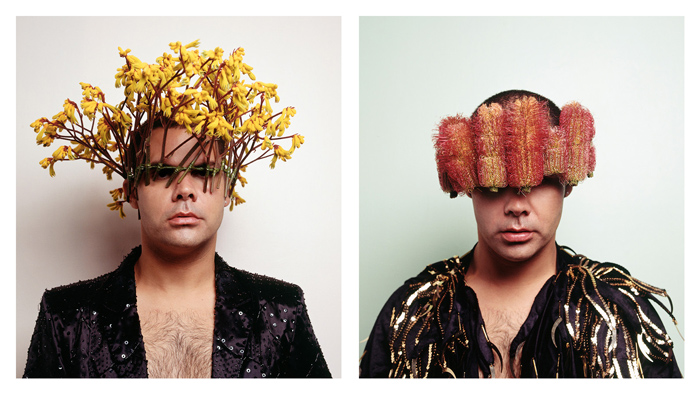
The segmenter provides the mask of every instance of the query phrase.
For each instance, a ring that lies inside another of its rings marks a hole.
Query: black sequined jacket
[[[360,377],[492,377],[498,368],[510,368],[513,377],[520,368],[520,377],[682,377],[671,349],[673,345],[650,301],[654,301],[673,317],[670,311],[655,298],[653,294],[667,296],[665,291],[636,280],[623,267],[610,263],[597,263],[579,255],[573,256],[559,246],[557,257],[557,273],[546,282],[536,297],[528,316],[513,340],[509,352],[510,360],[515,360],[517,352],[521,351],[520,365],[504,365],[499,350],[489,341],[475,292],[464,283],[464,276],[472,259],[473,252],[428,266],[421,274],[409,280],[392,295],[379,314],[360,362]]]
[[[39,314],[30,345],[24,377],[148,377],[146,356],[136,304],[134,265],[140,255],[140,247],[136,247],[115,271],[94,279],[46,291],[42,297]],[[267,277],[250,273],[230,267],[217,254],[215,264],[216,280],[215,321],[212,346],[212,377],[330,377],[330,373],[312,328],[305,305],[302,291],[298,286]]]

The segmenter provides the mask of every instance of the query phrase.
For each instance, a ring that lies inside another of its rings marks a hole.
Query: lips
[[[188,225],[192,225],[196,224],[201,220],[198,216],[191,212],[178,212],[169,218],[168,221],[173,225],[179,226]]]
[[[534,235],[534,231],[524,228],[509,228],[501,232],[501,235],[506,242],[515,243],[521,243],[529,241]]]

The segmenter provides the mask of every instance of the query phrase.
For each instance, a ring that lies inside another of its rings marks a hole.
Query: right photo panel
[[[580,378],[613,377],[634,378],[681,377],[685,376],[684,232],[684,17],[359,17],[360,106],[359,371],[360,378]]]

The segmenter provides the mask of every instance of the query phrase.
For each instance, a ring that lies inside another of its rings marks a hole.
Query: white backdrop
[[[113,270],[130,250],[140,242],[137,212],[126,206],[127,219],[122,220],[105,206],[112,201],[108,191],[121,186],[121,180],[106,181],[100,166],[91,171],[85,162],[57,163],[55,179],[37,164],[61,144],[46,148],[35,145],[35,133],[28,125],[41,116],[50,117],[60,111],[66,97],[78,102],[81,96],[80,81],[101,87],[110,103],[115,104],[122,99],[122,92],[114,87],[114,74],[123,63],[117,48],[132,48],[132,54],[149,64],[165,52],[171,53],[168,44],[177,40],[185,44],[200,38],[200,50],[222,47],[227,54],[239,47],[246,48],[244,62],[252,66],[258,81],[276,83],[281,101],[272,108],[294,106],[297,110],[289,132],[305,135],[305,144],[295,152],[291,161],[279,162],[273,171],[263,162],[250,166],[246,174],[249,184],[236,190],[247,202],[226,213],[218,237],[218,251],[231,266],[297,283],[304,289],[310,317],[332,374],[340,376],[340,85],[340,17],[241,18],[99,17],[19,17],[17,21],[17,143],[17,320],[16,375],[21,376],[43,289],[92,278]]]
[[[377,314],[389,295],[405,280],[418,274],[426,265],[470,250],[477,240],[471,200],[465,196],[451,200],[439,187],[431,136],[440,118],[461,113],[467,116],[485,99],[505,89],[524,89],[539,93],[561,106],[575,99],[592,111],[596,126],[597,165],[594,177],[582,182],[565,201],[563,217],[557,235],[557,241],[594,260],[615,262],[628,268],[635,277],[669,291],[680,330],[684,333],[684,18],[448,17],[366,17],[360,19],[360,239],[360,311],[359,340],[367,339]],[[665,327],[675,342],[676,355],[682,372],[684,368],[684,343],[670,319],[661,311]],[[359,343],[360,355],[365,343]]]

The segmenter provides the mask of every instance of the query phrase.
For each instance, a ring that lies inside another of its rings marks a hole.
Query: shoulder
[[[445,291],[457,283],[461,283],[466,266],[464,262],[469,260],[470,254],[460,257],[456,256],[428,265],[417,275],[405,281],[403,285],[396,290],[389,300],[398,303],[403,303],[409,300],[412,306],[416,300],[428,299],[435,295]]]
[[[127,292],[134,284],[129,281],[133,282],[133,263],[137,260],[141,249],[137,247],[129,253],[115,270],[92,279],[80,281],[74,283],[53,288],[45,291],[42,300],[42,306],[49,308],[54,312],[79,310],[82,308],[91,307],[111,302],[115,296],[123,297],[123,293]]]
[[[592,260],[583,255],[563,252],[567,263],[565,271],[569,296],[582,291],[591,295],[584,297],[591,302],[597,299],[601,301],[615,304],[623,308],[620,312],[635,315],[632,320],[638,320],[638,313],[646,313],[650,306],[650,302],[654,302],[672,316],[672,306],[669,295],[664,289],[654,286],[635,277],[624,267],[618,264]],[[669,309],[655,297],[667,298],[671,309]]]
[[[298,285],[278,279],[267,276],[233,268],[231,268],[239,279],[245,281],[249,289],[253,292],[269,300],[286,300],[290,298],[296,299],[300,301],[303,296],[303,290]]]
[[[472,255],[468,254],[461,258],[457,256],[428,265],[417,275],[407,280],[390,296],[377,317],[369,337],[361,360],[360,373],[361,377],[379,377],[402,376],[403,369],[396,369],[396,365],[409,365],[407,360],[415,359],[427,348],[442,338],[443,321],[434,321],[440,315],[450,315],[453,300],[463,289],[463,273]]]
[[[216,267],[217,275],[220,275],[224,282],[230,285],[234,285],[247,292],[252,296],[272,302],[292,302],[303,303],[303,290],[297,285],[286,281],[263,275],[235,268],[229,265],[217,254]]]
[[[55,312],[66,311],[88,307],[94,304],[95,295],[99,293],[104,286],[110,275],[115,273],[113,272],[95,278],[53,288],[45,291],[42,298],[42,306],[49,308]]]
[[[466,259],[457,256],[428,265],[417,275],[405,281],[388,299],[382,308],[375,323],[373,331],[389,332],[396,333],[416,327],[417,320],[429,321],[435,318],[437,314],[443,311],[444,307],[452,302],[452,297],[463,291],[463,273],[466,265],[463,260],[468,261],[469,254]]]
[[[652,303],[666,312],[675,323],[672,304],[666,290],[651,285],[632,276],[629,271],[620,265],[608,262],[598,262],[581,255],[570,255],[566,271],[566,294],[565,305],[570,306],[564,316],[567,324],[574,333],[574,337],[585,338],[594,344],[595,333],[602,327],[611,332],[612,338],[632,338],[632,342],[620,341],[620,346],[624,347],[627,354],[637,354],[637,350],[631,344],[638,338],[639,352],[648,360],[661,360],[668,364],[673,358],[673,342],[667,333]],[[668,298],[669,307],[663,304],[657,297]],[[589,322],[580,326],[570,323],[580,321]],[[617,345],[614,339],[611,346]],[[631,376],[636,371],[630,371]]]
[[[637,296],[648,298],[654,295],[660,296],[668,298],[668,294],[664,289],[653,286],[633,276],[630,271],[621,265],[610,262],[601,262],[592,260],[581,254],[570,253],[560,249],[560,255],[563,255],[566,265],[566,271],[569,278],[580,279],[583,281],[578,285],[582,286],[586,284],[586,279],[593,281],[594,284],[603,284],[603,289],[614,290],[623,294],[630,293]]]

